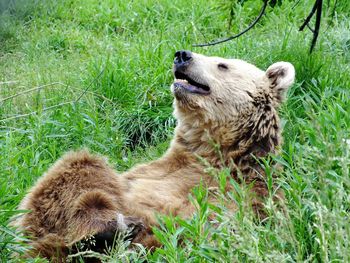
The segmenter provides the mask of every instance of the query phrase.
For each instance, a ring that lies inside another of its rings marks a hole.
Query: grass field
[[[246,188],[237,186],[237,192],[230,197],[240,207],[236,215],[229,215],[224,207],[207,205],[205,189],[196,189],[192,199],[199,204],[198,212],[191,221],[164,217],[162,227],[155,232],[164,246],[151,254],[142,249],[128,250],[125,244],[120,244],[103,259],[108,262],[145,262],[208,262],[350,262],[350,102],[350,2],[330,0],[330,9],[325,5],[319,40],[313,54],[309,55],[309,46],[312,34],[307,30],[299,33],[298,28],[312,7],[312,1],[282,1],[282,5],[267,9],[267,14],[255,28],[238,39],[213,47],[193,48],[191,44],[209,41],[241,30],[251,22],[259,11],[262,1],[247,1],[243,6],[227,0],[163,1],[72,0],[52,1],[27,0],[7,1],[1,0],[0,8],[0,262],[17,261],[10,256],[12,251],[23,252],[26,247],[20,234],[7,226],[9,218],[16,213],[16,207],[29,188],[46,169],[66,151],[86,147],[97,153],[106,155],[118,171],[123,171],[138,163],[159,157],[168,146],[175,124],[172,115],[172,97],[168,89],[172,80],[171,69],[174,52],[179,49],[189,49],[203,54],[244,59],[264,69],[274,62],[282,60],[294,63],[298,79],[289,92],[287,101],[281,110],[284,128],[283,155],[275,158],[285,169],[279,173],[279,184],[285,191],[284,213],[269,199],[266,204],[270,217],[264,222],[255,221],[249,208],[244,205]],[[235,9],[230,30],[228,26],[231,3]],[[207,215],[213,211],[217,214],[217,222],[210,222]],[[338,3],[332,20],[332,5]],[[221,177],[226,176],[226,170],[216,173]],[[266,163],[266,170],[273,169]],[[43,262],[41,258],[32,262]]]

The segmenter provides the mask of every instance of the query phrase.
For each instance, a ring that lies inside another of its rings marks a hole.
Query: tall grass
[[[350,184],[350,110],[349,101],[350,75],[349,1],[339,1],[334,17],[331,21],[326,19],[331,10],[325,10],[320,38],[313,55],[308,54],[311,32],[298,32],[298,27],[311,8],[311,1],[301,1],[293,8],[297,1],[282,1],[282,5],[270,8],[260,24],[244,36],[225,44],[206,48],[192,48],[192,44],[204,42],[237,32],[246,26],[258,12],[262,1],[247,1],[243,6],[227,1],[149,1],[76,0],[50,1],[15,1],[0,2],[0,258],[2,262],[16,261],[10,254],[16,251],[21,254],[26,249],[24,237],[7,226],[9,218],[16,213],[16,207],[27,191],[51,164],[67,150],[88,147],[98,153],[107,155],[117,170],[124,171],[139,162],[156,159],[166,150],[176,122],[171,115],[172,98],[169,91],[172,59],[175,50],[188,49],[209,55],[240,58],[264,68],[279,60],[289,61],[296,66],[297,82],[289,91],[288,100],[281,109],[284,131],[283,153],[274,159],[285,168],[279,174],[278,184],[284,189],[286,197],[282,210],[270,198],[265,203],[270,216],[263,222],[255,219],[247,204],[247,186],[240,186],[228,178],[226,170],[212,172],[221,181],[233,184],[236,191],[230,195],[218,194],[224,200],[238,203],[238,213],[230,214],[223,205],[213,206],[207,202],[207,191],[200,187],[194,190],[191,199],[199,207],[196,215],[189,220],[167,217],[160,219],[162,225],[154,231],[164,246],[151,254],[141,249],[130,251],[121,243],[103,259],[107,261],[140,261],[199,262],[214,261],[237,262],[247,261],[262,262],[350,262],[349,234]],[[229,28],[229,8],[232,3],[235,11]],[[27,93],[19,93],[35,87],[41,87]],[[72,102],[58,107],[48,108],[66,102]],[[273,169],[266,163],[266,170]],[[32,259],[37,263],[43,259]]]

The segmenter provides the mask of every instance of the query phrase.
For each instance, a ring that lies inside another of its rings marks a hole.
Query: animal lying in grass
[[[103,243],[117,232],[130,230],[129,238],[149,248],[160,246],[152,233],[151,227],[157,224],[156,214],[170,214],[187,218],[194,214],[194,205],[187,199],[191,190],[202,182],[207,187],[218,187],[214,178],[206,173],[203,160],[212,167],[220,167],[223,161],[231,170],[232,176],[236,179],[239,170],[247,184],[252,183],[253,205],[258,212],[262,208],[261,202],[268,193],[263,170],[255,157],[264,157],[271,153],[277,153],[280,143],[280,124],[277,109],[284,97],[284,93],[294,80],[294,67],[288,62],[279,62],[272,65],[265,72],[250,64],[241,60],[205,56],[187,51],[179,51],[175,53],[174,68],[175,82],[170,86],[174,97],[174,115],[178,121],[174,137],[168,150],[160,159],[144,164],[138,165],[129,171],[119,175],[113,170],[103,158],[92,155],[88,151],[70,152],[57,161],[39,180],[20,204],[19,209],[32,211],[16,219],[13,223],[31,237],[33,249],[30,255],[39,255],[53,259],[60,260],[66,256],[70,247],[86,237],[93,236]],[[219,156],[213,144],[219,145],[221,156]],[[235,210],[234,204],[226,204],[230,209]],[[215,196],[211,196],[209,202],[215,202]]]

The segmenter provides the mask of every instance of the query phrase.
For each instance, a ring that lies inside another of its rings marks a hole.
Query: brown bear
[[[256,194],[252,204],[259,210],[262,198],[267,195],[264,171],[256,159],[277,152],[280,144],[280,122],[277,111],[287,89],[294,81],[295,74],[294,67],[288,62],[279,62],[272,65],[265,72],[242,60],[206,56],[186,51],[177,51],[175,55],[173,70],[175,79],[170,88],[174,96],[174,115],[178,121],[174,137],[168,150],[160,159],[144,164],[139,165],[119,176],[103,158],[94,156],[86,150],[68,153],[54,164],[39,180],[20,204],[19,209],[31,210],[14,220],[14,225],[31,236],[33,249],[30,255],[40,255],[49,258],[63,261],[69,250],[76,242],[93,235],[98,239],[106,242],[110,237],[110,233],[129,230],[132,241],[140,243],[149,248],[160,245],[152,234],[151,227],[157,224],[156,215],[160,213],[176,215],[186,218],[191,216],[195,209],[188,196],[192,189],[202,181],[206,187],[218,187],[217,182],[205,172],[204,159],[211,167],[219,167],[223,165],[230,167],[232,176],[236,179],[239,170],[245,183],[253,183],[252,191]],[[213,144],[219,145],[220,154],[218,154]],[[234,204],[227,204],[230,209],[235,210]],[[211,196],[210,201],[215,202],[215,196]]]

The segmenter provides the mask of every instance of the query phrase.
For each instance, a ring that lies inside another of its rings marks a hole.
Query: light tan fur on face
[[[239,60],[205,56],[192,53],[193,59],[186,69],[186,73],[197,82],[210,87],[210,94],[193,94],[172,85],[171,89],[174,94],[174,114],[178,122],[170,148],[161,158],[152,162],[139,165],[118,176],[104,160],[85,151],[68,153],[45,174],[30,191],[18,208],[32,211],[15,220],[13,224],[32,236],[34,249],[31,254],[39,254],[60,261],[68,253],[67,248],[84,237],[98,233],[108,228],[112,222],[122,222],[121,229],[125,227],[124,218],[136,218],[141,220],[146,227],[132,240],[151,248],[159,245],[152,234],[151,227],[157,224],[156,213],[169,214],[190,217],[194,211],[194,206],[187,200],[191,190],[202,181],[206,187],[217,187],[215,180],[205,172],[205,167],[198,157],[204,158],[211,166],[219,168],[223,165],[217,153],[213,148],[213,143],[219,145],[226,166],[231,168],[232,177],[238,180],[237,172],[240,170],[246,183],[254,183],[252,204],[260,213],[262,199],[267,193],[264,171],[253,156],[264,157],[271,153],[277,152],[280,144],[280,124],[277,108],[284,98],[284,93],[294,80],[294,67],[285,61],[274,64],[265,72],[246,62]],[[210,202],[216,202],[215,196],[210,196]],[[235,210],[234,204],[227,204],[230,209]],[[62,254],[55,258],[58,251]],[[218,66],[225,63],[225,67]]]

